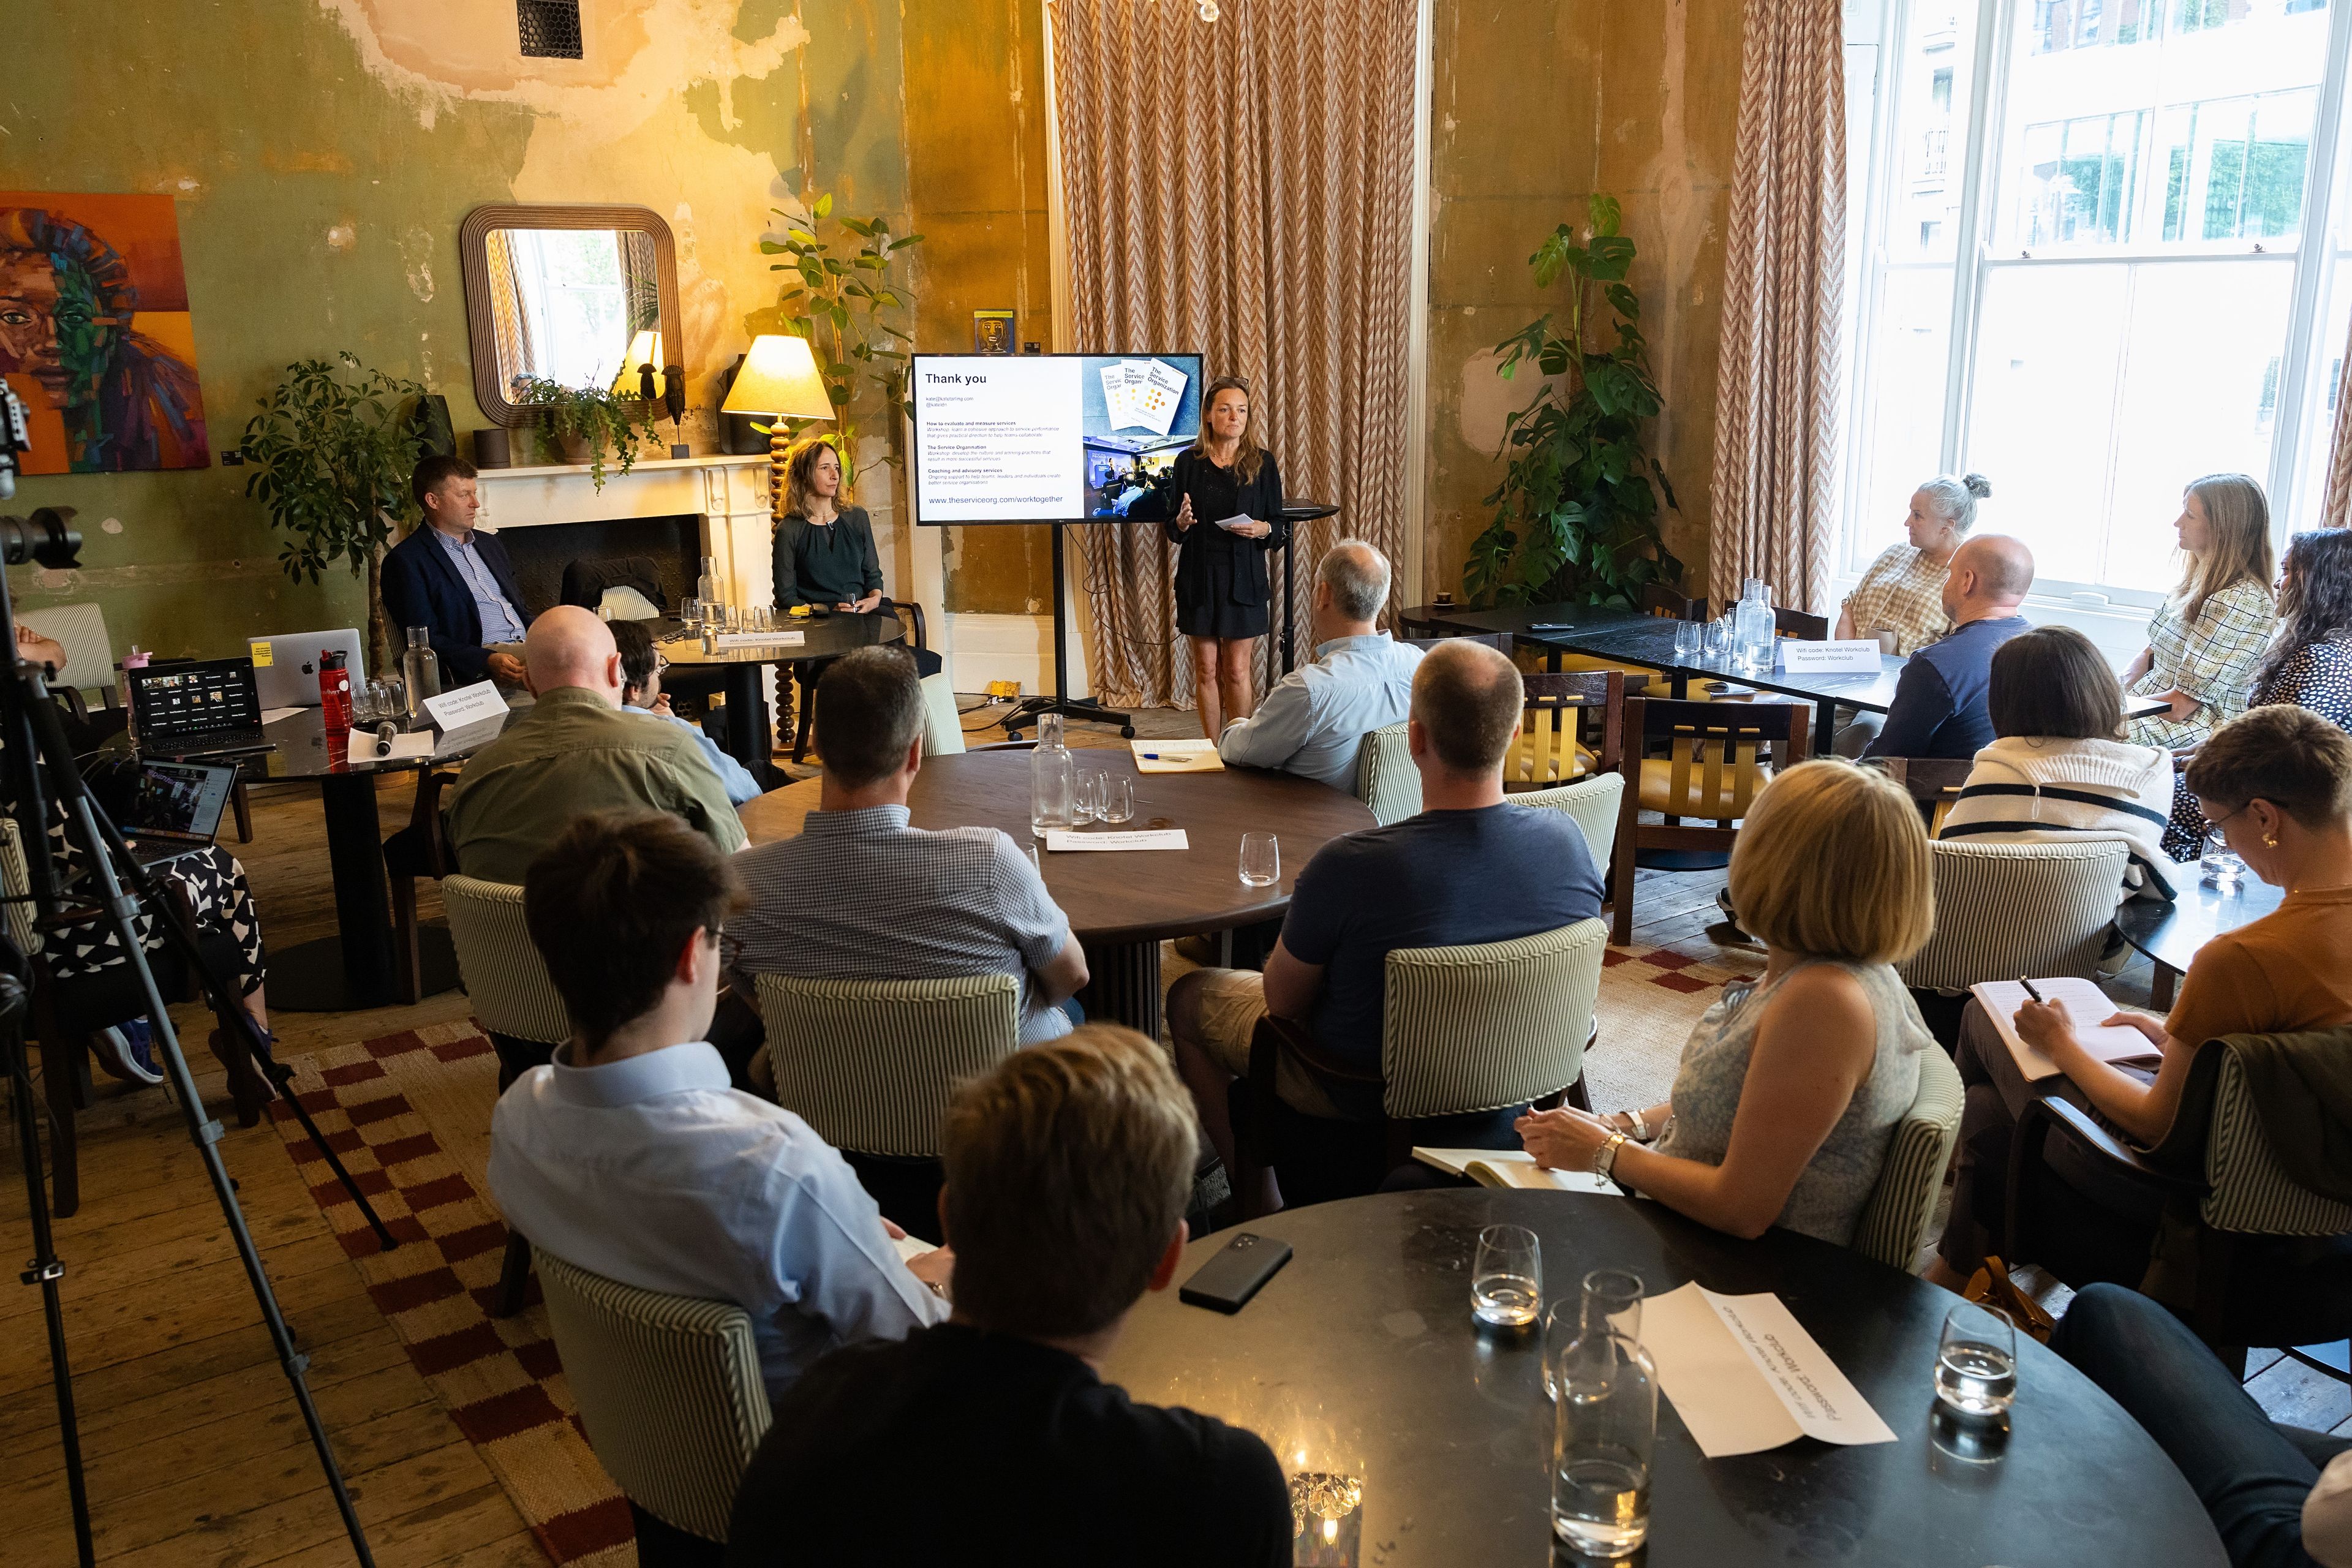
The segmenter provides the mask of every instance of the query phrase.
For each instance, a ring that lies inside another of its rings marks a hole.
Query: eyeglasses
[[[671,667],[671,662],[666,657],[656,652],[652,672],[657,676]]]
[[[2219,819],[2215,819],[2205,814],[2200,804],[2200,815],[2205,825],[2206,831],[2210,833],[2221,831],[2226,824],[2251,807],[2251,801]]]

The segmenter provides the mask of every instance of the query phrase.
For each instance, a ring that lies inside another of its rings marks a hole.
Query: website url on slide
[[[950,491],[940,498],[946,500],[982,501],[1003,504],[1057,504],[1066,498],[1056,491],[1034,494],[1008,494],[991,490]]]

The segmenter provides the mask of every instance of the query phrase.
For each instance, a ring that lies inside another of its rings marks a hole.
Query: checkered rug
[[[333,1048],[298,1060],[297,1089],[325,1136],[403,1246],[383,1254],[357,1209],[286,1106],[275,1107],[278,1131],[377,1304],[461,1431],[480,1451],[554,1564],[632,1568],[636,1559],[627,1502],[591,1452],[566,1384],[534,1279],[523,1312],[505,1321],[488,1315],[508,1234],[488,1197],[485,1170],[499,1067],[488,1039],[469,1023],[448,1023]],[[1609,949],[1599,1001],[1601,1040],[1586,1062],[1593,1104],[1607,1110],[1664,1100],[1689,1031],[1728,979],[1760,972],[1762,956],[1726,952],[1721,967],[1663,949]]]

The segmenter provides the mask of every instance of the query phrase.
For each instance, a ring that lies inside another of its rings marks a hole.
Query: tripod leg
[[[23,1283],[40,1288],[79,1563],[87,1568],[94,1563],[94,1551],[59,1289],[65,1268],[55,1253],[39,1155],[38,1121],[20,1026],[11,1026],[13,1037],[5,1043],[12,1102],[26,1185],[27,1207],[34,1229],[35,1257],[20,1277]]]
[[[79,1210],[78,1132],[72,1089],[76,1047],[58,1032],[53,1017],[42,1030],[43,1089],[51,1121],[54,1199],[54,1212],[60,1217],[71,1216]],[[37,1146],[28,1144],[27,1159],[37,1158]]]

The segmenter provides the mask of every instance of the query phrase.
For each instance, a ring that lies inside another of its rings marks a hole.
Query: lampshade
[[[658,377],[664,367],[661,335],[656,330],[646,329],[636,332],[618,370],[611,390],[615,396],[636,396],[641,394],[640,367],[650,363]]]
[[[780,418],[826,419],[834,418],[834,407],[816,366],[808,340],[790,335],[763,335],[755,339],[723,405],[722,413]]]

